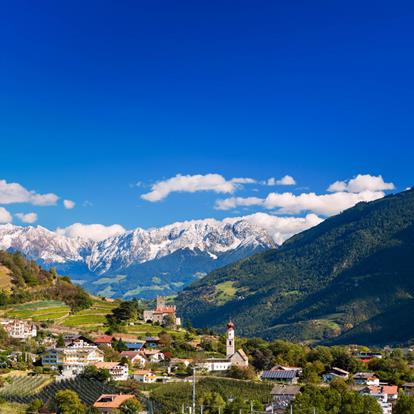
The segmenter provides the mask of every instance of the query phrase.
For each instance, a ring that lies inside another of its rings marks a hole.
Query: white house
[[[128,367],[127,365],[123,365],[116,362],[97,362],[93,364],[96,368],[101,369],[106,369],[108,370],[112,380],[117,381],[125,381],[129,379]]]
[[[146,358],[138,351],[122,351],[120,355],[126,358],[130,361],[132,365],[138,366],[144,368],[147,362],[148,362]]]
[[[37,336],[37,329],[36,325],[30,322],[22,320],[8,320],[2,322],[2,326],[9,336],[16,339],[26,339]]]
[[[156,375],[149,370],[135,370],[132,375],[133,379],[140,382],[147,383],[155,383],[157,378]]]
[[[380,380],[378,376],[374,373],[366,372],[359,372],[353,375],[353,377],[355,384],[360,385],[370,385],[379,386],[380,384]]]

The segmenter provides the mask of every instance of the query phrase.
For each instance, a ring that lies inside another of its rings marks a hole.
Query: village
[[[298,359],[299,364],[286,364],[290,360],[282,354],[300,350],[299,345],[280,342],[276,345],[288,347],[270,355],[269,346],[265,341],[236,337],[236,325],[231,321],[223,321],[225,333],[222,337],[209,332],[183,328],[174,305],[167,305],[164,297],[158,297],[154,309],[144,309],[138,323],[150,326],[169,327],[168,333],[161,330],[158,336],[133,336],[120,332],[52,333],[29,319],[3,319],[0,324],[9,341],[9,352],[2,358],[0,397],[13,403],[27,404],[29,412],[56,413],[56,407],[43,399],[51,386],[55,392],[69,389],[77,393],[81,401],[96,412],[104,413],[133,412],[169,412],[162,408],[163,398],[157,399],[152,396],[151,387],[159,386],[166,390],[170,387],[188,386],[188,394],[176,412],[196,413],[207,409],[209,404],[200,397],[197,387],[207,379],[240,383],[240,395],[220,395],[218,411],[240,400],[241,408],[236,412],[276,413],[299,412],[301,397],[309,385],[320,387],[321,390],[343,386],[350,392],[362,397],[369,396],[377,401],[383,414],[392,414],[400,395],[409,396],[414,394],[414,381],[403,381],[404,375],[414,380],[413,349],[398,350],[386,349],[373,351],[359,347],[334,350],[329,363],[322,363],[327,351],[324,347],[306,348],[307,355]],[[396,355],[407,364],[403,375],[396,380],[390,378],[382,364]],[[245,412],[242,388],[254,384],[262,387],[260,397],[249,402]],[[135,403],[136,411],[122,411],[123,407],[132,407]]]

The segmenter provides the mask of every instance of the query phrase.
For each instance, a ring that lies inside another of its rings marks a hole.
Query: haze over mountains
[[[0,226],[0,249],[12,251],[17,250],[47,267],[56,267],[59,272],[70,276],[89,290],[106,296],[143,297],[153,297],[158,294],[169,294],[177,292],[194,280],[203,276],[210,271],[245,257],[277,246],[275,240],[279,240],[322,221],[317,216],[313,215],[283,223],[283,218],[273,217],[263,213],[239,218],[231,218],[220,221],[212,219],[190,221],[148,230],[139,228],[99,241],[93,241],[86,238],[71,238],[40,226],[21,227],[10,224]],[[267,229],[260,225],[266,219]],[[283,234],[278,232],[278,226],[283,228]]]

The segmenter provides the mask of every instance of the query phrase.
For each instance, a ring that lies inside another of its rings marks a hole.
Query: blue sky
[[[414,79],[413,28],[414,6],[408,2],[347,2],[159,1],[140,1],[2,2],[0,17],[0,120],[1,158],[0,179],[40,193],[54,193],[60,198],[55,205],[39,206],[30,201],[6,203],[0,205],[10,213],[15,224],[22,224],[16,213],[37,213],[36,223],[51,228],[64,227],[76,222],[109,224],[118,223],[126,228],[157,226],[185,219],[242,215],[258,211],[301,216],[314,210],[284,212],[259,203],[218,210],[216,199],[256,197],[265,200],[269,193],[308,193],[327,194],[328,186],[338,180],[348,180],[360,174],[380,175],[398,191],[413,185]],[[178,175],[219,174],[226,179],[246,177],[258,180],[256,184],[239,185],[230,193],[212,191],[174,192],[160,201],[152,202],[140,198],[155,183]],[[274,176],[277,180],[286,175],[292,176],[297,184],[290,186],[266,186],[260,182]],[[75,208],[67,209],[62,206],[62,199],[74,200]],[[374,191],[388,191],[375,186]]]

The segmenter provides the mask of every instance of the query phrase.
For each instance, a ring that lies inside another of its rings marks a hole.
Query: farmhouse
[[[177,326],[181,326],[181,320],[177,317],[176,312],[176,306],[167,306],[165,302],[165,297],[158,296],[156,300],[156,308],[152,310],[145,310],[143,314],[144,321],[153,323],[156,322],[162,325],[169,320],[172,323]]]
[[[349,378],[349,372],[345,370],[341,369],[337,367],[333,367],[328,373],[323,375],[323,378],[325,382],[330,382],[337,378],[340,378],[345,380]]]
[[[132,377],[137,381],[145,383],[152,383],[156,382],[157,377],[156,377],[154,373],[153,373],[149,370],[135,370],[133,373]]]
[[[142,367],[146,366],[147,361],[146,359],[140,352],[136,351],[122,351],[120,355],[126,358],[130,361],[132,365],[136,365]]]
[[[130,399],[135,398],[134,395],[128,394],[102,394],[96,401],[93,406],[99,413],[103,414],[107,414],[118,413],[121,406],[124,402]]]
[[[113,336],[109,335],[103,335],[99,336],[94,339],[94,343],[98,346],[105,346],[112,347],[112,344]]]
[[[406,383],[402,385],[402,389],[403,388],[405,394],[409,396],[413,396],[414,394],[414,383]]]
[[[275,385],[271,392],[271,397],[272,399],[270,405],[266,407],[266,412],[277,413],[286,413],[287,408],[290,406],[300,392],[300,386],[294,385]]]
[[[380,382],[379,378],[376,374],[368,372],[358,372],[360,373],[356,373],[353,377],[355,384],[360,385],[372,385],[379,386]]]
[[[20,339],[26,339],[37,336],[37,330],[36,325],[30,322],[22,320],[8,320],[1,323],[4,329],[11,338]]]
[[[128,378],[128,365],[123,365],[116,362],[97,362],[93,364],[96,368],[101,369],[106,369],[108,370],[112,380],[117,381],[126,381]]]
[[[260,379],[265,380],[275,381],[288,384],[297,384],[298,382],[298,372],[295,370],[268,370],[263,372]]]

